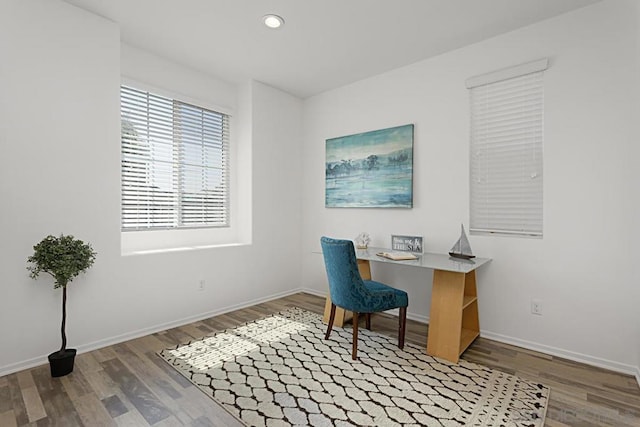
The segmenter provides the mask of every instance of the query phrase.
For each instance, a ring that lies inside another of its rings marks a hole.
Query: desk
[[[480,333],[475,269],[491,261],[487,258],[475,258],[471,260],[456,259],[444,254],[427,253],[419,255],[417,260],[395,261],[375,255],[377,253],[391,250],[387,248],[370,247],[356,250],[359,271],[364,280],[371,280],[370,262],[392,263],[397,265],[432,269],[433,273],[433,280],[427,348],[427,354],[457,363],[460,356]],[[351,317],[349,313],[337,307],[334,324],[340,327]],[[325,307],[324,321],[328,322],[331,301],[328,295]]]

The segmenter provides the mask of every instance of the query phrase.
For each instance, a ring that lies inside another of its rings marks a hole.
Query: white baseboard
[[[429,317],[427,316],[409,313],[407,313],[407,317],[408,319],[416,321],[420,323],[427,324],[429,323]]]
[[[597,357],[571,351],[534,342],[529,341],[491,332],[492,331],[481,330],[480,335],[481,337],[500,342],[520,347],[550,355],[564,358],[570,360],[630,375],[635,375],[640,385],[640,369],[634,366]]]
[[[77,346],[78,353],[84,353],[112,345],[138,338],[158,332],[184,325],[251,306],[301,292],[305,292],[319,294],[307,289],[296,289],[259,298],[246,302],[206,312],[180,319],[156,325],[119,335]],[[0,367],[0,377],[47,363],[47,354],[30,359]]]
[[[7,365],[0,368],[0,377],[7,375],[26,369],[32,368],[46,363],[47,359],[47,355],[43,355],[31,359]]]
[[[78,346],[78,352],[83,353],[155,333],[212,317],[248,307],[301,292],[324,297],[328,293],[308,288],[297,288],[297,289],[281,292],[234,305],[202,313],[173,321],[160,324]],[[500,342],[583,363],[635,376],[640,387],[640,367],[625,364],[570,351],[487,331],[481,329],[481,337]],[[34,358],[0,367],[0,377],[47,363],[47,355],[46,354]],[[429,318],[423,315],[407,313],[409,319],[428,324]]]
[[[327,291],[319,291],[315,289],[307,288],[298,288],[294,293],[302,292],[314,295],[321,297],[325,297],[329,294],[328,293]]]

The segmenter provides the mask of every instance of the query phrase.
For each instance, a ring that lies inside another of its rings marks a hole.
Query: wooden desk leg
[[[352,318],[352,313],[345,310],[341,308],[336,306],[336,309],[333,326],[339,327],[343,327],[344,323]],[[323,317],[323,321],[326,325],[329,319],[331,306],[331,300],[330,295],[327,295],[325,304],[325,308]]]
[[[479,334],[479,326],[475,271],[466,274],[462,273],[434,270],[432,296],[427,346],[427,354],[457,363],[461,354]]]
[[[352,319],[352,313],[343,309],[337,306],[334,321],[334,326],[343,327],[344,323]],[[357,261],[360,274],[363,280],[371,280],[371,276],[370,263],[368,260],[362,260],[358,259]],[[328,323],[329,318],[330,314],[331,304],[331,300],[330,295],[327,295],[325,304],[325,308],[323,318],[323,323]]]
[[[357,260],[358,268],[359,272],[363,280],[371,280],[370,260],[363,260],[359,259]]]

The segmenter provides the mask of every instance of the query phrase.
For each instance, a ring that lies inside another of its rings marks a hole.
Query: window
[[[470,91],[471,123],[470,148],[470,232],[475,233],[492,233],[510,235],[522,235],[542,237],[543,227],[543,125],[544,106],[543,72],[547,67],[547,58],[516,67],[472,78],[466,82]]]
[[[229,147],[229,117],[224,114],[125,86],[121,86],[121,179],[122,191],[121,198],[122,212],[121,225],[123,231],[138,230],[229,226]]]

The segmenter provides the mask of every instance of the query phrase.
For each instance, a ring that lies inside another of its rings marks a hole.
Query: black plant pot
[[[65,349],[62,353],[58,351],[51,353],[48,357],[52,377],[61,377],[67,375],[73,371],[74,363],[75,358],[77,350],[75,349]]]

